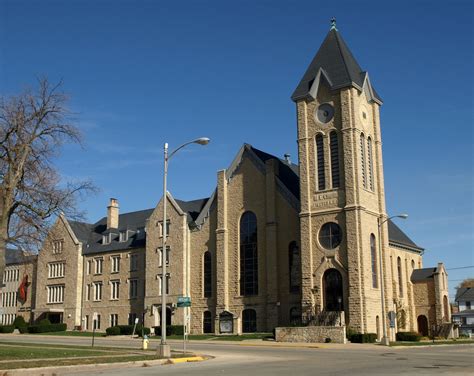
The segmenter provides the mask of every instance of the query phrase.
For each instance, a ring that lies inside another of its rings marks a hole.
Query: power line
[[[456,270],[463,269],[474,268],[474,266],[465,266],[461,267],[448,268],[445,270]]]

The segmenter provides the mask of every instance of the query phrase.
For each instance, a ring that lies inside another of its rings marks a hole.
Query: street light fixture
[[[166,268],[166,257],[167,227],[167,183],[168,163],[169,159],[181,149],[191,144],[207,145],[210,141],[210,139],[206,137],[202,137],[183,144],[168,154],[168,143],[164,143],[164,162],[163,185],[163,207],[162,242],[162,282],[161,286],[162,290],[161,299],[162,299],[161,320],[161,340],[158,349],[158,354],[162,357],[169,358],[171,354],[170,347],[166,342],[166,293],[167,289]]]
[[[389,346],[390,340],[387,335],[386,321],[386,314],[384,300],[384,286],[383,269],[382,252],[381,229],[383,224],[389,220],[395,218],[407,219],[409,214],[401,214],[399,215],[392,216],[382,221],[382,217],[378,217],[378,233],[379,255],[380,281],[381,300],[382,312],[382,318],[383,336],[381,340],[381,344]]]

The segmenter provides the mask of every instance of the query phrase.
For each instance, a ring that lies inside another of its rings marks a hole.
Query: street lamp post
[[[400,218],[404,219],[408,218],[408,214],[401,214],[397,215],[387,218],[382,221],[382,217],[378,217],[378,233],[379,255],[380,281],[381,300],[382,312],[382,320],[383,336],[381,340],[381,344],[389,346],[390,340],[387,335],[386,320],[386,314],[384,300],[384,279],[383,275],[382,246],[381,234],[382,232],[381,228],[384,223],[393,218]]]
[[[164,143],[164,160],[163,183],[163,211],[162,234],[162,281],[161,288],[162,288],[161,295],[162,305],[161,314],[161,340],[158,349],[158,354],[162,357],[169,358],[171,354],[170,347],[166,342],[166,299],[167,289],[166,266],[166,259],[167,227],[167,184],[168,162],[173,155],[181,149],[188,145],[195,143],[201,145],[206,145],[210,142],[210,138],[202,137],[197,139],[184,143],[169,154],[168,153],[168,143]]]

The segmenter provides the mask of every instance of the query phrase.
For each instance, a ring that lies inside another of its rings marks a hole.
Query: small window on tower
[[[362,112],[362,115],[364,119],[368,119],[367,118],[366,112]]]

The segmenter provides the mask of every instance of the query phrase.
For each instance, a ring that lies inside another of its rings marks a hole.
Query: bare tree
[[[460,288],[474,288],[474,278],[469,278],[465,279],[455,287],[456,291],[456,295]]]
[[[50,225],[52,216],[64,212],[66,216],[76,218],[82,216],[75,205],[78,195],[89,192],[95,189],[90,181],[72,182],[63,183],[53,163],[53,159],[58,156],[62,145],[69,142],[80,142],[81,138],[80,132],[71,119],[71,114],[67,108],[68,97],[61,90],[62,82],[52,86],[46,78],[38,79],[38,87],[36,91],[28,89],[18,96],[0,97],[0,276],[3,275],[5,264],[5,249],[8,244],[23,248],[30,249],[39,247]]]

